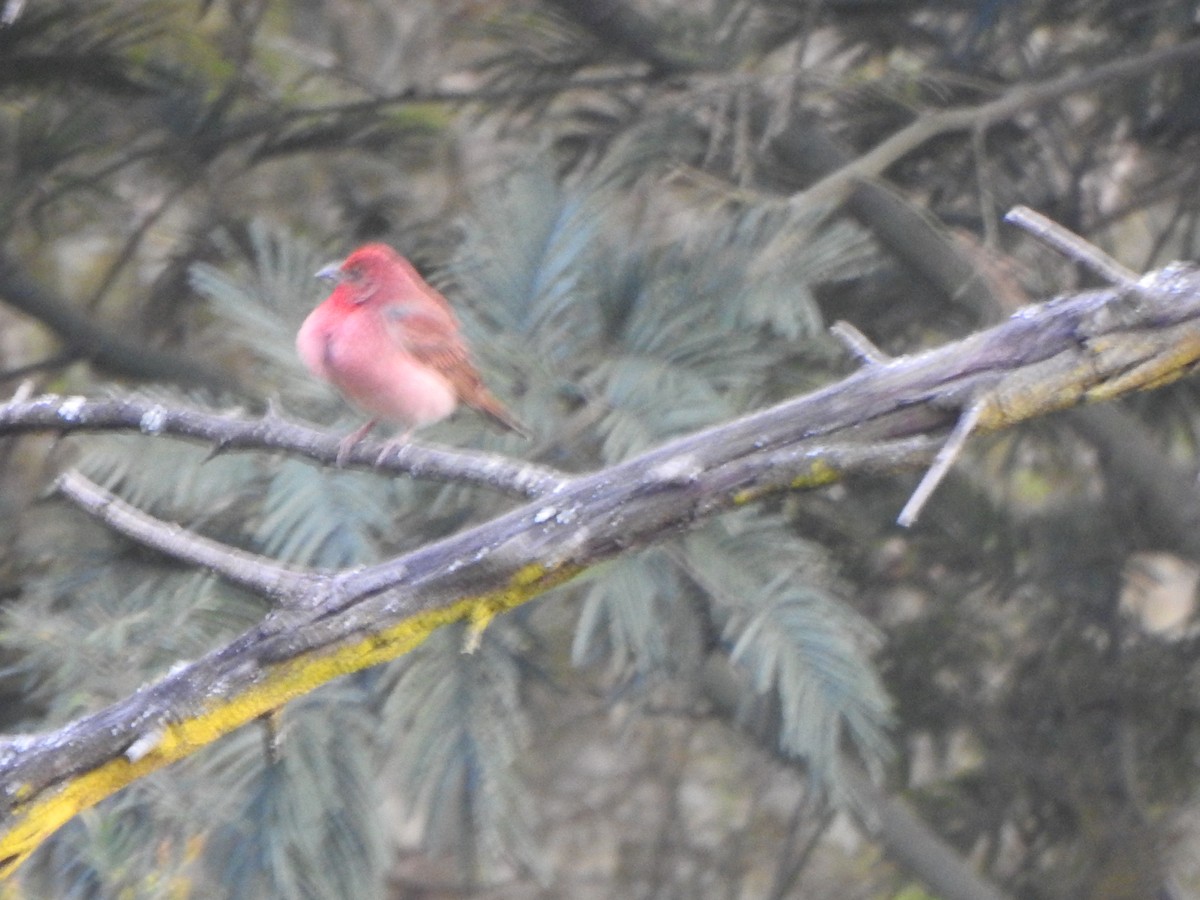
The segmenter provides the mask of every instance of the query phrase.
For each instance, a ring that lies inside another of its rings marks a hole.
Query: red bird
[[[365,425],[345,438],[339,450],[338,464],[380,419],[403,427],[402,441],[415,430],[449,417],[462,402],[506,429],[525,435],[525,429],[485,387],[461,335],[459,323],[446,298],[423,279],[410,262],[384,243],[371,243],[357,249],[341,263],[324,267],[316,276],[338,282],[329,297],[312,311],[300,328],[295,342],[301,359],[315,375],[333,384],[347,399],[371,417]]]

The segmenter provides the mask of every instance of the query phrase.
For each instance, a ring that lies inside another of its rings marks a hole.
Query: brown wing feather
[[[506,429],[527,436],[527,431],[485,386],[458,331],[458,323],[448,307],[414,307],[398,304],[387,307],[385,317],[391,337],[418,361],[436,370],[451,383],[460,401],[487,416]]]

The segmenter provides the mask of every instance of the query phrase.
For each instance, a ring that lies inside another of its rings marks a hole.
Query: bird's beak
[[[323,280],[337,282],[342,280],[341,263],[330,263],[315,273],[314,277]]]

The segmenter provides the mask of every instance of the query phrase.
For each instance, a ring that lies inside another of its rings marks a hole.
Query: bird
[[[380,420],[400,427],[402,434],[390,441],[381,458],[394,444],[406,442],[414,431],[449,417],[463,403],[502,428],[528,437],[528,431],[484,385],[449,301],[420,275],[412,263],[386,243],[367,243],[340,262],[322,268],[315,276],[335,283],[332,293],[309,314],[297,332],[296,347],[301,360],[314,375],[332,384],[346,399],[370,418],[341,442],[336,463],[341,466],[353,449]]]

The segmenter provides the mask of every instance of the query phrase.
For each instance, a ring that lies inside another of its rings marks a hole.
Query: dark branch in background
[[[928,211],[919,208],[880,178],[888,167],[927,142],[946,133],[983,128],[1071,94],[1110,86],[1127,88],[1130,79],[1152,75],[1200,55],[1200,41],[1193,41],[1098,66],[1084,73],[1063,76],[1032,85],[1017,85],[991,102],[976,106],[929,113],[880,144],[864,157],[831,136],[813,116],[795,115],[790,125],[772,138],[768,147],[776,162],[769,182],[779,189],[797,190],[796,178],[806,175],[817,181],[796,192],[795,199],[822,197],[822,202],[840,199],[851,213],[906,265],[934,285],[951,302],[962,304],[990,320],[1009,305],[1002,302],[972,253],[952,239]]]
[[[864,832],[880,843],[890,858],[908,870],[919,874],[932,894],[944,900],[1007,900],[1007,896],[974,871],[955,848],[942,839],[903,801],[889,796],[876,786],[857,764],[848,760],[844,772],[853,785],[851,789],[860,799],[858,817]],[[700,679],[704,697],[722,719],[734,722],[763,749],[788,765],[802,767],[799,761],[780,752],[776,717],[746,715],[744,708],[744,691],[738,674],[726,655],[710,654]]]
[[[846,209],[911,271],[917,274],[936,289],[935,297],[967,308],[984,321],[994,320],[1001,307],[988,281],[974,262],[927,210],[918,208],[893,187],[881,181],[872,180],[855,183],[845,198]],[[770,151],[784,171],[776,180],[779,188],[790,191],[799,188],[794,179],[801,172],[820,177],[850,164],[855,159],[851,150],[827,132],[821,123],[811,116],[800,116],[770,142]]]
[[[656,25],[630,5],[619,0],[546,0],[547,5],[556,8],[595,35],[607,45],[618,47],[636,58],[649,64],[655,74],[672,74],[696,68],[695,64],[662,50]]]
[[[1170,457],[1141,421],[1121,406],[1111,404],[1073,409],[1066,415],[1069,425],[1097,450],[1118,508],[1130,510],[1129,521],[1138,523],[1157,545],[1200,562],[1200,492],[1197,488],[1197,473],[1194,465],[1185,465]]]
[[[1014,86],[994,100],[979,105],[944,110],[925,114],[854,160],[795,195],[791,201],[798,207],[818,206],[839,201],[856,184],[881,175],[893,164],[930,140],[945,134],[989,127],[1024,112],[1073,94],[1110,85],[1124,85],[1131,79],[1200,57],[1200,38],[1169,47],[1158,48],[1134,57],[1116,60],[1081,73],[1073,73],[1033,84]]]
[[[75,358],[88,360],[98,368],[112,374],[144,380],[168,382],[193,387],[200,386],[223,391],[238,392],[239,386],[226,372],[199,362],[187,359],[177,352],[163,351],[148,347],[144,343],[131,340],[114,330],[98,324],[88,316],[34,283],[9,257],[0,252],[0,298],[16,309],[38,320],[55,332]]]
[[[115,96],[142,97],[154,93],[154,87],[130,77],[126,61],[119,56],[102,52],[74,55],[66,53],[42,54],[28,53],[9,57],[0,71],[0,86],[7,87],[39,86],[48,82],[58,82],[75,85],[79,89],[99,90]]]
[[[66,352],[60,352],[46,358],[21,365],[11,369],[0,371],[0,383],[16,380],[36,373],[60,369],[73,363],[78,358],[74,353]]]
[[[374,112],[390,107],[429,104],[462,105],[530,97],[579,90],[607,90],[620,87],[643,85],[649,80],[645,73],[627,73],[623,74],[569,78],[561,80],[497,87],[486,87],[474,90],[442,90],[422,91],[408,90],[360,101],[319,106],[299,107],[287,111],[277,117],[262,116],[244,119],[237,127],[247,136],[259,133],[263,122],[292,122],[307,119],[331,116],[350,116]]]
[[[78,431],[139,431],[145,434],[181,437],[212,444],[214,454],[247,449],[287,451],[330,466],[336,463],[342,436],[287,421],[272,412],[260,420],[187,408],[169,407],[162,402],[136,397],[96,400],[79,397],[46,396],[0,404],[0,435],[46,430],[68,433]],[[392,448],[380,440],[361,441],[347,454],[345,465],[432,480],[473,484],[527,499],[552,493],[567,484],[567,476],[548,468],[489,453],[433,447],[413,442]],[[380,452],[389,449],[381,461]]]
[[[227,124],[218,139],[227,145],[260,139],[250,161],[333,148],[344,149],[347,144],[347,135],[359,133],[364,127],[380,124],[371,118],[392,108],[433,104],[458,106],[480,103],[492,103],[543,96],[552,96],[573,91],[605,91],[646,84],[653,77],[645,72],[572,78],[554,81],[467,90],[405,91],[353,102],[297,108],[277,114],[251,114]]]

